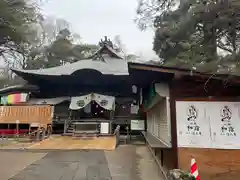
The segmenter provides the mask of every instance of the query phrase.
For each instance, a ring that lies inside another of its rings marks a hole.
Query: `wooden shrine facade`
[[[146,65],[130,63],[129,68],[144,72],[149,71],[158,73],[157,77],[164,77],[160,79],[150,82],[148,87],[143,88],[144,93],[143,102],[147,118],[147,130],[144,134],[149,145],[155,154],[164,173],[170,169],[179,168],[189,172],[190,166],[191,158],[195,158],[198,166],[200,177],[207,180],[214,179],[222,179],[226,178],[232,180],[237,179],[240,174],[240,166],[239,162],[240,148],[239,138],[240,131],[239,127],[240,123],[240,118],[239,114],[240,106],[240,93],[239,77],[237,76],[207,74],[183,69]]]

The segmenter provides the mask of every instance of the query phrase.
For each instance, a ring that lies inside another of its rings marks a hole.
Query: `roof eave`
[[[10,86],[0,89],[0,95],[9,94],[9,93],[18,92],[35,92],[39,90],[39,87],[35,85],[27,84],[22,84],[20,85],[16,85]]]
[[[140,63],[132,62],[128,62],[128,68],[131,69],[136,69],[148,71],[152,71],[164,73],[169,73],[173,74],[175,78],[178,78],[182,76],[196,76],[208,78],[219,80],[223,80],[229,77],[230,75],[228,74],[222,74],[206,73],[188,69],[184,69],[175,67],[169,67],[156,65]],[[234,82],[239,83],[240,83],[240,76],[235,75],[231,75],[232,78],[233,76]]]

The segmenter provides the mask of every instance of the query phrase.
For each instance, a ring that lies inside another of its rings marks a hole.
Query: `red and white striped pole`
[[[191,161],[191,173],[195,178],[196,180],[200,180],[200,176],[198,170],[196,162],[194,158],[192,158]]]

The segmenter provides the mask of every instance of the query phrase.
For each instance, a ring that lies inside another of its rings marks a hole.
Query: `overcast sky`
[[[89,43],[97,43],[102,37],[106,35],[113,39],[115,35],[120,35],[122,41],[125,45],[128,53],[135,53],[139,54],[141,52],[145,56],[150,58],[154,56],[154,52],[152,50],[153,33],[152,30],[141,32],[136,25],[133,20],[136,14],[137,0],[49,0],[42,8],[45,14],[53,16],[64,19],[71,23],[74,31],[79,34],[84,42]]]

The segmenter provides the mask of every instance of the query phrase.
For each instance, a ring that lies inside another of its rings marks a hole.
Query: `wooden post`
[[[163,166],[164,165],[163,160],[164,162],[163,157],[164,159],[163,150],[164,149],[161,149],[161,165]]]
[[[113,114],[113,110],[109,110],[107,111],[109,116],[108,115],[109,125],[109,134],[112,134],[112,126]]]
[[[110,120],[109,123],[109,134],[112,134],[112,120]]]
[[[16,120],[16,136],[19,137],[19,120]]]
[[[36,141],[39,141],[40,139],[40,127],[37,128],[36,137]]]
[[[44,140],[46,135],[46,129],[44,128],[42,128],[42,133],[41,140]]]
[[[4,141],[3,143],[4,137],[3,139],[4,136],[2,132],[1,137],[1,147],[3,147],[3,145]]]
[[[67,123],[68,123],[66,119],[64,121],[64,135],[66,133],[67,127]]]
[[[129,131],[128,122],[126,128],[127,132],[126,143],[127,145],[129,141]]]
[[[29,131],[28,133],[30,136],[31,132],[31,124],[29,124]]]

